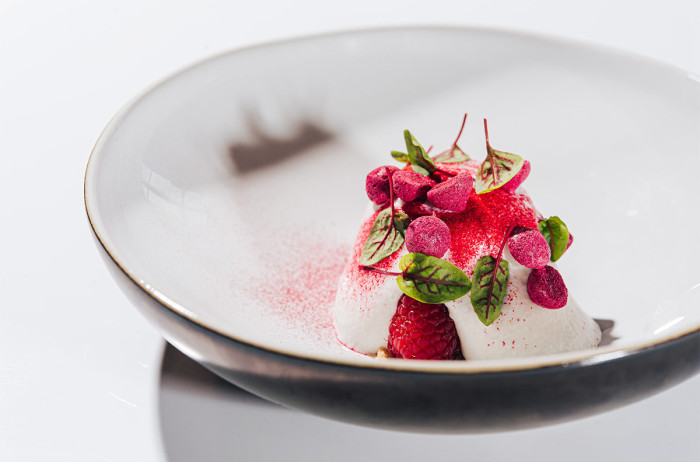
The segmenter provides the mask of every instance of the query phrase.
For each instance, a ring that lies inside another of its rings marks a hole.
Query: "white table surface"
[[[89,153],[102,128],[123,104],[146,87],[187,64],[230,48],[308,34],[373,26],[413,24],[473,25],[523,30],[606,45],[646,56],[700,74],[700,1],[588,0],[584,2],[538,1],[370,1],[336,2],[312,1],[176,1],[0,0],[0,190],[3,198],[0,225],[0,461],[130,461],[311,460],[335,461],[395,459],[405,461],[439,460],[436,456],[478,461],[700,461],[700,376],[648,399],[608,413],[562,425],[510,433],[475,436],[425,436],[372,430],[328,421],[269,404],[219,380],[173,348],[131,307],[109,276],[96,251],[82,205],[82,178]]]

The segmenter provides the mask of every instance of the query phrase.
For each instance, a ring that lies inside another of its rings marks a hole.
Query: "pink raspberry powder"
[[[386,202],[390,199],[390,189],[389,176],[394,174],[399,168],[392,166],[382,166],[371,171],[366,178],[366,191],[367,195],[372,202],[380,205]]]
[[[527,288],[528,294],[533,303],[545,308],[552,309],[558,309],[564,307],[568,300],[568,291],[560,274],[556,269],[550,266],[545,266],[544,268],[538,269],[534,269],[530,274],[527,281]]]
[[[504,190],[513,194],[515,191],[526,179],[529,176],[531,168],[529,161],[525,160],[523,165],[521,169],[514,177],[501,187]]]
[[[550,259],[551,255],[551,250],[544,236],[538,230],[527,230],[511,236],[507,241],[508,249],[515,260],[519,263],[529,268],[542,268],[546,266]]]
[[[473,179],[469,173],[462,173],[451,178],[433,187],[427,194],[431,203],[440,208],[446,210],[459,212],[465,210],[473,185]]]
[[[405,202],[409,202],[423,197],[436,183],[428,177],[412,171],[400,170],[393,174],[394,189],[397,196]]]
[[[411,222],[406,231],[405,239],[407,248],[409,252],[416,252],[441,258],[449,248],[451,240],[450,231],[446,223],[438,218],[431,216],[423,216]]]

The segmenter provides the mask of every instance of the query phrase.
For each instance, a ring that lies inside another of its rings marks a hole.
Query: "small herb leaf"
[[[406,214],[396,211],[392,221],[392,208],[386,208],[378,214],[363,247],[360,259],[360,265],[372,265],[384,259],[392,254],[402,246],[404,242],[405,231],[411,221]]]
[[[408,153],[407,155],[408,159],[411,164],[414,171],[423,175],[428,176],[436,170],[436,166],[432,159],[427,154],[425,150],[422,146],[408,130],[404,130],[404,137]]]
[[[470,157],[460,148],[456,145],[455,145],[449,149],[444,151],[433,158],[433,162],[448,163],[457,163],[464,162],[470,160]]]
[[[487,193],[501,187],[514,177],[521,169],[524,163],[524,159],[519,155],[493,149],[490,144],[488,134],[486,119],[484,119],[484,125],[486,136],[487,156],[480,166],[477,172],[474,187],[477,194]]]
[[[411,253],[404,256],[399,263],[399,268],[403,273],[397,277],[397,282],[402,291],[410,297],[425,303],[441,303],[459,298],[467,294],[471,288],[471,282],[467,275],[461,270],[447,261],[420,253]]]
[[[569,230],[565,223],[558,216],[553,216],[545,220],[540,221],[538,225],[540,232],[543,234],[549,245],[551,250],[551,261],[557,261],[565,253],[569,239]]]
[[[396,160],[400,162],[408,163],[410,162],[407,154],[399,151],[391,151],[391,156]]]
[[[509,265],[508,261],[487,255],[480,258],[477,262],[474,269],[473,276],[474,286],[470,295],[472,305],[477,315],[483,324],[487,326],[494,322],[500,315],[502,306],[507,290],[507,285],[509,274]]]
[[[464,162],[470,160],[470,158],[457,144],[461,136],[465,126],[467,119],[467,114],[465,113],[460,129],[456,138],[450,148],[434,157],[433,159],[435,162],[448,163],[457,163]]]

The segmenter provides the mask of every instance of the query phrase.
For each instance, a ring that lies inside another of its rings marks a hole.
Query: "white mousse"
[[[469,295],[446,303],[460,339],[462,352],[466,359],[490,359],[522,357],[565,352],[596,347],[601,339],[600,328],[594,320],[584,313],[569,294],[567,305],[560,309],[547,309],[534,304],[528,296],[526,283],[528,276],[532,270],[517,263],[506,249],[502,257],[509,262],[510,270],[508,289],[499,318],[488,327],[481,323],[472,306]],[[354,251],[340,279],[334,307],[332,313],[334,325],[338,339],[349,348],[361,353],[372,355],[381,347],[387,347],[390,322],[396,310],[398,301],[402,294],[395,277],[364,270],[359,268],[360,251],[375,211],[374,205],[367,209]],[[398,272],[398,262],[407,252],[405,245],[390,258],[391,264],[383,266],[385,270]],[[442,258],[453,263],[449,250]]]

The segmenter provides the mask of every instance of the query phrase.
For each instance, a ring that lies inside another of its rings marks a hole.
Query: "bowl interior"
[[[327,313],[333,301],[336,280],[346,260],[365,205],[364,176],[370,169],[393,162],[388,152],[403,148],[402,129],[409,128],[424,145],[444,149],[453,141],[465,110],[470,116],[460,144],[473,158],[482,159],[485,151],[481,118],[488,117],[492,144],[498,149],[519,153],[533,163],[526,187],[544,216],[562,216],[577,239],[560,266],[571,293],[592,317],[614,320],[612,343],[599,351],[643,345],[699,328],[700,280],[696,262],[700,255],[697,174],[700,169],[700,91],[698,79],[672,68],[606,50],[530,36],[478,30],[412,29],[343,34],[257,47],[227,54],[197,65],[160,84],[123,110],[111,123],[97,144],[86,175],[86,205],[95,231],[111,255],[130,277],[180,314],[224,335],[291,354],[360,363],[370,360],[338,345]]]

